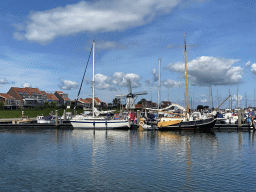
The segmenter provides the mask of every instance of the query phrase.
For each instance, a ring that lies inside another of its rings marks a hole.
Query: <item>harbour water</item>
[[[128,130],[95,130],[83,130],[31,129],[17,129],[13,130],[0,128],[0,164],[1,168],[0,177],[0,191],[126,191],[255,191],[256,185],[256,135],[252,132],[242,132],[238,131],[228,132],[210,132],[206,133],[181,131],[150,131]]]

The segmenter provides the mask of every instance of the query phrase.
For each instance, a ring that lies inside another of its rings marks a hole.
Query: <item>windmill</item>
[[[129,78],[128,83],[128,89],[129,93],[126,95],[118,95],[114,97],[121,98],[126,98],[126,107],[124,108],[129,109],[135,109],[135,102],[136,98],[140,95],[145,95],[148,93],[145,91],[141,92],[137,92],[133,93],[132,92],[131,80]]]

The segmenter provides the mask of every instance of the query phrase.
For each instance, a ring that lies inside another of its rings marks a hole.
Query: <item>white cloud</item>
[[[235,105],[237,105],[237,97],[238,99],[238,105],[241,106],[241,103],[243,99],[243,96],[239,94],[238,93],[238,98],[237,95],[233,95],[232,100],[235,100],[236,102],[233,102],[233,105],[236,107],[239,107]]]
[[[88,2],[82,1],[76,4],[68,5],[64,7],[58,7],[50,10],[34,12],[31,12],[27,20],[24,25],[16,24],[20,28],[16,29],[19,31],[14,34],[15,38],[20,39],[24,38],[30,41],[38,42],[43,44],[52,40],[60,36],[74,34],[81,32],[105,32],[125,30],[129,28],[143,25],[149,22],[158,14],[167,14],[181,2],[181,0],[160,0],[156,1],[152,0],[114,0],[110,1],[96,1]],[[25,32],[21,31],[24,27]]]
[[[204,86],[213,85],[232,85],[241,83],[242,78],[243,70],[240,66],[234,67],[233,64],[239,61],[239,60],[220,58],[206,56],[202,56],[189,62],[188,65],[188,77],[192,85],[200,85]],[[170,71],[174,71],[182,73],[184,73],[184,63],[177,62],[179,63],[170,64],[164,69],[168,69]]]
[[[0,79],[0,85],[11,84],[4,78],[2,79]]]
[[[168,80],[163,81],[163,86],[168,87],[166,88],[175,87],[181,87],[182,86],[182,82],[178,81],[173,81],[175,80],[166,79]]]
[[[250,65],[250,61],[249,61],[244,65],[247,67],[251,66]]]
[[[102,90],[108,89],[112,91],[116,90],[111,84],[111,77],[106,76],[102,74],[96,74],[95,77],[95,85],[97,89]]]
[[[251,69],[252,73],[256,74],[256,63],[255,63],[251,65]]]
[[[60,88],[64,90],[71,90],[79,88],[78,87],[78,83],[75,82],[70,80],[66,80],[60,79],[61,83],[59,86],[58,84],[59,88]]]
[[[207,99],[199,100],[203,103],[206,103],[207,101]]]
[[[97,42],[96,47],[96,48],[100,50],[102,49],[106,50],[121,49],[127,49],[127,46],[123,45],[122,43],[111,41],[104,41],[102,42]]]
[[[22,34],[18,32],[14,32],[13,35],[14,38],[20,41],[25,39],[25,38]]]
[[[232,99],[237,101],[237,97],[239,100],[240,101],[242,101],[243,97],[242,95],[238,94],[238,98],[237,95],[233,95]]]
[[[154,82],[158,81],[159,77],[159,76],[156,71],[156,69],[152,69],[152,73],[154,77],[153,79],[153,83]]]
[[[24,89],[26,87],[30,87],[30,84],[28,83],[24,83],[23,85]]]
[[[128,85],[128,81],[130,78],[131,84],[131,85],[133,88],[137,88],[137,87],[141,86],[140,80],[140,76],[136,74],[132,73],[125,74],[121,72],[117,72],[115,73],[114,73],[112,82],[116,85],[123,87],[127,87]]]

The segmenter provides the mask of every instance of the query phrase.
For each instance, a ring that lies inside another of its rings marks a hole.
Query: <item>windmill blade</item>
[[[132,94],[134,95],[144,95],[149,94],[145,91],[141,92],[136,92]]]
[[[128,82],[128,91],[130,95],[132,92],[132,90],[131,81],[129,77]]]
[[[127,97],[127,95],[117,95],[114,97]]]

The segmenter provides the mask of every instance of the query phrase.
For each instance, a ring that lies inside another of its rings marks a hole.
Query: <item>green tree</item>
[[[144,98],[140,100],[137,104],[144,104],[148,101]]]
[[[204,106],[202,105],[198,105],[197,108],[197,110],[203,110]]]
[[[64,109],[66,109],[66,105],[62,104],[61,108]]]
[[[50,107],[51,108],[57,108],[57,103],[55,102],[51,102]]]
[[[3,110],[4,108],[4,102],[1,101],[0,104],[0,109]]]
[[[49,101],[45,101],[47,102],[44,102],[44,108],[50,108],[50,106]]]
[[[113,106],[117,106],[117,108],[120,108],[121,101],[120,98],[117,98],[113,99]]]

